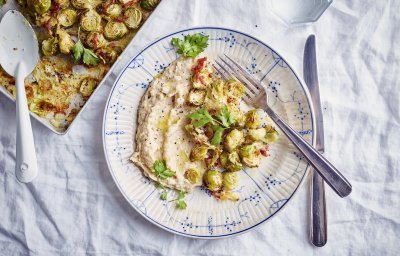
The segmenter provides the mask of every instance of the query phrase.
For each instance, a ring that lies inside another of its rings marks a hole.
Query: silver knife
[[[310,35],[307,40],[305,45],[303,61],[303,66],[304,80],[308,87],[310,93],[315,115],[316,125],[316,143],[315,147],[320,153],[324,153],[324,141],[323,118],[320,97],[316,55],[316,46],[315,35]],[[325,245],[327,241],[327,227],[326,204],[325,197],[324,182],[320,175],[315,170],[311,169],[312,180],[311,181],[311,199],[310,222],[310,241],[316,246],[321,247]]]

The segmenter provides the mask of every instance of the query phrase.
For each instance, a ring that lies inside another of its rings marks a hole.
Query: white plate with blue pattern
[[[194,192],[185,197],[188,206],[186,210],[176,209],[175,203],[159,200],[161,192],[129,159],[134,151],[134,144],[137,122],[137,111],[140,100],[154,76],[161,72],[178,57],[170,42],[173,37],[182,38],[186,34],[202,33],[209,36],[209,45],[204,53],[211,59],[222,54],[226,54],[241,62],[266,87],[271,99],[270,104],[275,111],[311,143],[314,139],[313,132],[314,125],[312,108],[309,103],[309,94],[303,83],[283,58],[270,47],[256,38],[234,30],[210,27],[203,27],[184,30],[162,37],[149,45],[128,63],[119,76],[114,84],[105,108],[102,137],[106,159],[113,179],[128,202],[146,219],[160,227],[176,234],[197,238],[220,238],[241,234],[265,222],[277,213],[292,197],[306,176],[308,165],[293,144],[288,141],[284,135],[280,135],[278,141],[269,148],[271,156],[263,160],[259,168],[239,171],[240,185],[236,192],[241,196],[238,202],[223,202],[215,200],[204,187],[197,188]],[[176,198],[176,192],[171,190],[168,194],[168,198]]]

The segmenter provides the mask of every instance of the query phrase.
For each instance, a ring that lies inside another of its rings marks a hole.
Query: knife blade
[[[316,123],[316,127],[315,131],[316,135],[316,143],[315,148],[322,153],[324,152],[324,139],[323,118],[320,97],[316,53],[316,42],[315,35],[310,35],[307,39],[304,50],[303,65],[304,80],[309,90],[314,111]],[[316,246],[321,247],[325,245],[327,241],[327,224],[326,207],[324,183],[323,180],[316,171],[311,170],[312,174],[311,187],[311,191],[310,228],[310,241]]]

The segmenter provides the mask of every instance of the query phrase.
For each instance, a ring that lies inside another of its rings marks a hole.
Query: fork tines
[[[261,87],[260,83],[255,80],[246,70],[235,61],[225,54],[225,58],[223,57],[219,57],[220,62],[215,60],[216,65],[213,65],[217,72],[221,74],[222,77],[226,80],[232,78],[244,84],[245,88],[245,94],[243,98],[247,102],[251,101],[255,98],[260,95],[260,91]],[[220,63],[223,62],[223,64]]]

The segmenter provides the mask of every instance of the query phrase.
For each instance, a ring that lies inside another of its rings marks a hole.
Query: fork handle
[[[304,138],[295,131],[284,121],[267,105],[264,110],[282,131],[297,148],[331,188],[341,197],[344,197],[350,194],[352,190],[352,186],[340,172],[326,159],[315,149],[311,145],[306,142]]]

